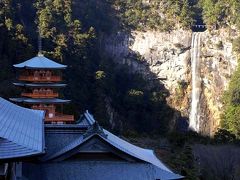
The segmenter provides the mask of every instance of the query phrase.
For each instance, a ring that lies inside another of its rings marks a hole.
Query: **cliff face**
[[[220,29],[222,30],[211,32],[207,31],[202,33],[201,48],[201,65],[202,87],[202,93],[201,104],[202,110],[203,124],[201,125],[203,133],[211,134],[212,135],[219,126],[220,120],[220,114],[222,111],[222,105],[221,98],[223,94],[224,90],[226,90],[231,76],[237,66],[237,56],[234,54],[231,41],[229,37],[236,37],[236,33],[224,29]]]
[[[191,42],[192,34],[190,31],[176,30],[169,33],[165,33],[154,31],[138,32],[140,31],[132,31],[130,34],[121,32],[107,36],[102,36],[101,43],[101,47],[104,55],[112,58],[117,62],[121,64],[128,64],[134,72],[139,72],[149,79],[153,78],[152,73],[155,79],[156,78],[163,83],[170,93],[168,100],[169,104],[181,112],[182,116],[188,117],[190,112],[191,92]],[[201,104],[201,118],[202,122],[200,130],[204,134],[212,134],[219,125],[220,114],[222,106],[221,101],[222,94],[227,87],[230,77],[237,65],[237,59],[232,50],[232,44],[229,38],[231,32],[227,32],[226,30],[222,30],[213,32],[206,31],[201,34],[201,70],[202,90],[200,102]]]
[[[190,58],[191,32],[179,30],[180,31],[173,31],[170,33],[164,33],[149,31],[144,32],[134,31],[129,35],[122,33],[115,34],[105,38],[104,39],[103,47],[105,54],[115,59],[119,63],[127,64],[131,67],[133,71],[139,71],[145,73],[143,70],[149,68],[165,85],[170,91],[174,89],[177,85],[179,81],[186,79],[186,76]],[[137,60],[133,57],[137,55],[142,57]]]

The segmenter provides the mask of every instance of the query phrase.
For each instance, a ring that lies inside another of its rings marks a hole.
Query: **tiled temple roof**
[[[47,154],[41,158],[41,162],[56,161],[61,161],[69,157],[69,155],[92,139],[96,137],[101,139],[107,144],[121,152],[130,156],[140,162],[144,162],[150,165],[154,170],[156,178],[165,179],[179,179],[183,178],[183,177],[173,172],[157,158],[153,151],[153,150],[141,148],[134,145],[116,136],[108,131],[104,129],[100,126],[98,124],[94,119],[92,115],[86,111],[81,118],[82,121],[76,125],[79,129],[83,130],[78,132],[73,129],[72,132],[67,131],[68,135],[64,134],[67,132],[58,133],[61,131],[56,131],[56,135],[54,135],[54,131],[47,130],[46,140],[47,146]],[[55,129],[59,129],[59,127],[66,125],[55,125]],[[68,139],[63,139],[63,137],[68,137]],[[54,129],[54,126],[51,127]],[[87,129],[84,131],[83,129]],[[136,167],[138,166],[136,163]]]
[[[64,65],[63,65],[47,58],[42,55],[38,56],[37,56],[26,61],[18,64],[13,65],[14,67],[19,68],[36,69],[64,69],[68,66]]]
[[[44,152],[45,143],[44,142],[44,123],[43,125],[44,117],[44,112],[39,110],[34,110],[21,107],[9,102],[1,97],[0,99],[0,160],[4,159],[15,158],[30,156],[40,154]]]

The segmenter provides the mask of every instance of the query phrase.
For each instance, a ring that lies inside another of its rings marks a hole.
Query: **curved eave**
[[[23,98],[9,98],[10,101],[19,103],[23,102]]]
[[[70,100],[56,99],[52,99],[48,98],[50,99],[28,99],[24,100],[24,103],[28,104],[43,103],[48,103],[57,104],[70,103]]]
[[[24,87],[26,85],[23,83],[14,83],[12,84],[16,86],[20,86]]]
[[[45,145],[44,140],[44,111],[38,110],[34,110],[21,107],[15,104],[9,102],[2,98],[0,98],[0,112],[1,116],[0,131],[0,160],[5,159],[23,157],[35,155],[43,153]]]
[[[44,55],[39,55],[37,56],[32,58],[28,60],[18,64],[12,65],[16,68],[20,68],[33,69],[63,69],[67,68],[67,66],[56,62],[43,56]]]
[[[27,87],[33,87],[31,88],[38,87],[45,87],[58,88],[62,88],[67,86],[67,84],[60,84],[52,83],[54,84],[40,83],[12,83],[16,86]]]
[[[16,143],[14,143],[5,139],[1,139],[0,142],[0,160],[12,159],[21,158],[29,157],[44,154],[45,152],[43,148],[41,151],[27,147],[21,145]]]
[[[1,155],[0,153],[0,161],[14,159],[19,159],[23,158],[32,157],[34,156],[35,158],[35,156],[44,154],[44,152],[29,152],[25,153],[21,154],[21,153],[13,155],[11,154],[4,156],[6,155],[2,156]]]
[[[65,64],[64,67],[43,67],[33,66],[35,67],[29,66],[18,66],[18,64],[14,65],[12,65],[16,68],[23,69],[57,69],[61,70],[62,69],[66,69],[67,67]]]
[[[61,104],[70,103],[71,101],[72,100],[67,100],[55,98],[35,98],[37,99],[29,98],[10,98],[11,101],[23,103],[28,104],[34,104],[39,103],[39,104],[43,103],[54,104]]]

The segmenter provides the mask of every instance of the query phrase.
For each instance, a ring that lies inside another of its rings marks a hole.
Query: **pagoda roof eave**
[[[68,84],[64,84],[60,83],[61,84],[55,83],[12,83],[16,86],[29,87],[34,87],[32,88],[37,87],[48,87],[57,88],[66,87],[67,85]]]
[[[67,68],[67,66],[56,62],[47,58],[43,56],[37,56],[35,57],[34,57],[28,60],[18,64],[12,65],[16,68],[27,69],[63,69]]]
[[[70,103],[71,101],[72,100],[68,100],[56,98],[35,98],[37,99],[33,98],[35,99],[31,98],[10,98],[11,101],[20,103],[31,104],[36,104],[40,103],[39,104],[43,103],[52,104],[61,104]]]
[[[55,69],[62,70],[60,69],[65,69],[68,67],[56,68],[50,68],[44,67],[46,68],[40,67],[30,67],[26,66],[22,67],[18,67],[13,65],[15,68],[22,69],[34,69],[32,70],[39,69],[44,69],[51,70]]]

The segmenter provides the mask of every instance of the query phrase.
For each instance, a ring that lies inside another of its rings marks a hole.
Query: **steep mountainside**
[[[169,128],[169,123],[178,112],[166,103],[166,98],[169,94],[163,84],[158,82],[151,83],[142,77],[142,73],[133,73],[128,66],[119,66],[110,58],[102,57],[99,47],[101,43],[101,34],[112,32],[119,28],[123,29],[116,15],[116,11],[113,7],[114,5],[105,0],[99,1],[73,1],[69,0],[49,1],[45,0],[31,1],[5,0],[0,2],[0,62],[2,66],[2,70],[0,76],[2,86],[7,88],[0,88],[0,95],[5,98],[17,96],[18,92],[16,88],[11,85],[15,78],[15,72],[11,65],[31,58],[37,54],[38,34],[42,36],[43,51],[46,56],[68,65],[65,78],[69,86],[61,95],[73,100],[71,104],[64,110],[75,114],[78,118],[78,114],[87,109],[91,111],[102,123],[106,127],[125,133],[150,133],[162,134],[168,132]],[[149,71],[150,74],[155,75]]]
[[[201,130],[202,134],[212,134],[220,125],[220,114],[224,109],[221,98],[222,94],[227,87],[232,74],[237,66],[237,57],[233,50],[238,51],[239,40],[237,30],[239,14],[239,3],[235,0],[227,1],[203,0],[199,1],[195,0],[128,1],[120,0],[111,1],[105,0],[56,0],[52,1],[46,0],[29,1],[25,0],[2,0],[0,4],[0,63],[3,70],[0,73],[1,85],[9,88],[0,88],[1,96],[6,97],[14,96],[18,93],[16,89],[10,85],[16,75],[11,65],[27,59],[37,54],[37,38],[39,30],[42,37],[44,54],[69,66],[65,76],[69,86],[63,94],[74,101],[65,110],[77,114],[89,108],[104,125],[117,131],[133,133],[138,132],[165,133],[178,127],[186,131],[191,107],[192,74],[191,69],[192,35],[191,26],[197,23],[206,23],[208,30],[201,33],[201,68]],[[224,11],[220,11],[224,6],[228,7]]]

